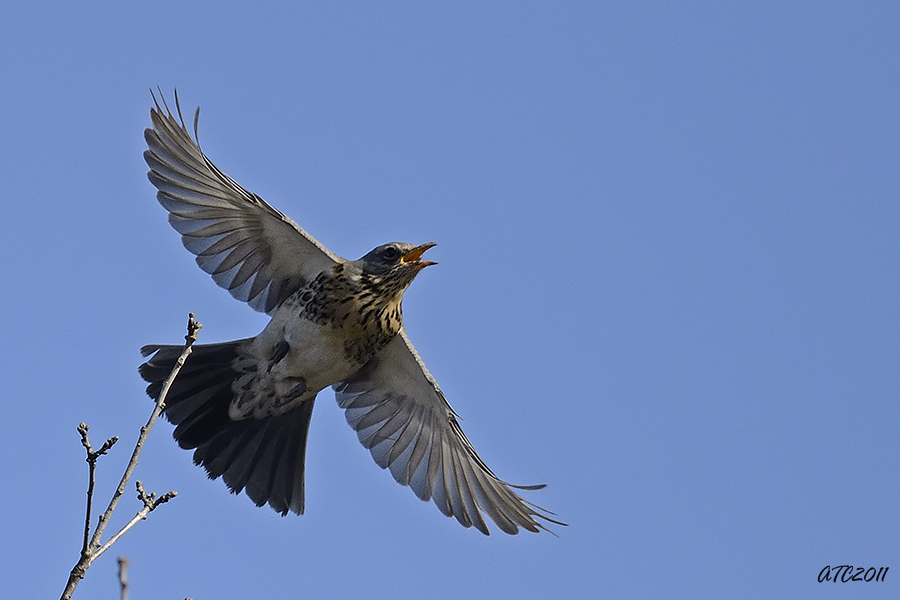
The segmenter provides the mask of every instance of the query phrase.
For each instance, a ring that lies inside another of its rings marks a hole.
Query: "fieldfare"
[[[243,490],[258,507],[266,503],[280,513],[304,513],[304,466],[308,428],[317,393],[331,385],[348,421],[379,466],[425,501],[432,500],[443,514],[488,535],[485,514],[505,533],[546,530],[543,523],[563,524],[548,516],[553,514],[523,499],[514,489],[535,490],[544,486],[515,486],[498,479],[486,465],[464,434],[450,405],[408,338],[403,326],[401,304],[404,291],[429,262],[421,257],[433,244],[388,243],[377,247],[358,260],[345,260],[327,249],[293,221],[224,174],[199,149],[196,110],[193,139],[184,122],[176,94],[176,117],[163,99],[150,110],[152,127],[145,130],[148,178],[158,190],[157,200],[169,213],[169,221],[201,268],[234,297],[271,316],[271,320],[257,337],[216,344],[196,345],[168,394],[164,415],[175,427],[173,435],[182,448],[194,450],[193,459],[214,479],[220,477],[234,494]],[[150,396],[156,399],[182,348],[176,345],[148,345],[141,352],[150,359],[139,368]]]

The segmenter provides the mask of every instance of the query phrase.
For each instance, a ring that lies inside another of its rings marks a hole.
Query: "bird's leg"
[[[269,371],[288,354],[290,347],[286,340],[281,340],[274,348],[269,361],[268,370]]]
[[[307,390],[306,380],[300,377],[290,379],[295,380],[298,382],[282,397],[282,404],[293,400],[303,395]]]

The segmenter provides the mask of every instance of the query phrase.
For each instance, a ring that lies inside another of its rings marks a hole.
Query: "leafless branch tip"
[[[189,316],[187,328],[187,334],[185,337],[188,347],[192,344],[197,341],[199,331],[202,327],[202,323],[195,320],[195,313],[189,313]]]
[[[127,569],[129,565],[129,560],[125,557],[121,556],[117,558],[118,566],[118,575],[120,587],[120,600],[128,600],[129,585],[127,575]]]
[[[110,449],[115,445],[119,439],[119,436],[114,436],[106,440],[99,450],[95,451],[90,442],[88,434],[89,426],[83,422],[79,424],[77,429],[81,437],[81,441],[87,452],[87,462],[94,464],[99,456],[107,454]]]
[[[151,492],[148,494],[145,490],[142,483],[138,480],[136,483],[136,488],[138,493],[137,497],[144,503],[144,506],[149,510],[146,512],[151,512],[160,505],[167,502],[177,496],[177,491],[172,491],[168,492],[157,498],[155,492]]]
[[[169,376],[164,383],[148,422],[142,427],[130,460],[107,509],[100,516],[92,536],[90,531],[96,464],[98,457],[107,453],[119,440],[118,436],[111,437],[95,452],[88,437],[89,426],[85,422],[80,423],[77,429],[86,452],[89,465],[89,478],[84,535],[80,559],[72,569],[65,589],[61,597],[62,600],[70,600],[78,584],[91,564],[111,547],[119,538],[158,506],[169,501],[178,494],[173,490],[157,497],[154,491],[148,494],[140,481],[136,482],[138,497],[145,505],[124,527],[101,546],[100,540],[137,464],[139,456],[151,429],[165,407],[165,399],[172,384],[191,352],[193,343],[197,341],[199,331],[202,326],[195,318],[194,314],[190,313],[187,326],[186,342],[182,353]],[[119,568],[122,597],[127,598],[127,580],[124,572],[128,564],[120,559]]]

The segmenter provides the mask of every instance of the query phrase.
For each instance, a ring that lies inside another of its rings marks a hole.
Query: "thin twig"
[[[106,441],[103,445],[100,450],[95,452],[90,442],[88,434],[89,426],[83,422],[78,426],[78,431],[81,436],[82,445],[84,446],[87,453],[86,461],[89,465],[89,479],[87,496],[85,526],[83,539],[82,554],[85,554],[88,550],[94,486],[95,486],[95,472],[97,459],[102,455],[107,454],[109,450],[118,440],[118,436],[114,436]]]
[[[188,323],[188,333],[185,337],[186,343],[184,348],[169,376],[164,382],[155,407],[146,425],[141,428],[141,432],[128,465],[107,509],[100,517],[97,526],[90,543],[92,549],[99,548],[100,540],[112,514],[116,507],[138,462],[138,458],[142,450],[148,434],[165,407],[165,400],[172,383],[180,371],[185,361],[192,351],[192,345],[197,339],[197,334],[202,325],[195,321],[195,315],[190,313]]]
[[[119,485],[116,490],[106,511],[99,517],[97,527],[91,537],[90,526],[95,477],[96,459],[107,452],[118,440],[117,436],[107,440],[99,451],[94,451],[88,438],[88,426],[83,423],[79,425],[78,430],[88,455],[89,471],[89,480],[84,541],[80,558],[71,571],[61,600],[70,600],[78,584],[85,574],[90,565],[127,531],[158,506],[174,497],[177,492],[171,491],[156,499],[155,493],[146,494],[141,483],[137,482],[138,496],[144,503],[144,507],[133,519],[105,544],[101,548],[100,543],[102,535],[137,464],[139,456],[150,431],[165,407],[165,400],[171,386],[192,350],[192,346],[202,325],[195,320],[195,316],[192,312],[189,316],[185,346],[170,374],[164,382],[153,411],[146,425],[142,427],[137,443]]]
[[[128,600],[128,588],[129,586],[127,576],[127,570],[129,563],[128,558],[121,556],[118,559],[118,575],[120,587],[120,600]]]
[[[141,520],[146,519],[147,515],[160,505],[167,502],[177,496],[177,492],[171,491],[158,498],[154,492],[147,494],[141,482],[137,480],[136,485],[138,493],[138,498],[144,503],[144,507],[123,527],[104,544],[92,554],[90,561],[92,563],[110,548],[116,541]]]

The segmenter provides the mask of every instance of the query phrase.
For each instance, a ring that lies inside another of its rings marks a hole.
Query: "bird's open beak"
[[[429,242],[415,247],[400,258],[400,264],[411,263],[415,264],[410,266],[422,267],[437,264],[436,262],[428,261],[420,261],[421,256],[430,248],[437,244],[433,242]]]

